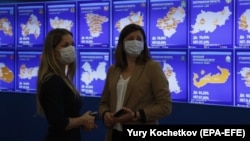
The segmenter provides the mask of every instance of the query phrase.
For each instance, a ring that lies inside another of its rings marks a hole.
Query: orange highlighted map
[[[213,75],[210,73],[207,74],[203,77],[199,79],[199,77],[200,76],[196,73],[194,73],[193,82],[194,86],[198,87],[199,88],[200,88],[210,83],[214,84],[218,84],[225,83],[228,79],[230,75],[230,74],[229,70],[225,68],[221,68],[220,66],[217,66],[217,69],[221,72]],[[204,75],[205,73],[205,71],[203,70],[201,70],[201,74]],[[198,82],[197,79],[198,79],[200,80]]]

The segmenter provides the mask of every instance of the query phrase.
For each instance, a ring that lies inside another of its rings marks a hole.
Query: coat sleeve
[[[162,70],[161,66],[158,62],[152,61],[149,67],[150,67],[149,76],[151,81],[151,85],[152,93],[154,97],[154,105],[150,107],[140,110],[139,111],[142,116],[144,116],[145,120],[144,122],[155,120],[165,117],[171,114],[172,108],[172,103],[171,96],[169,88],[169,83],[163,71]]]

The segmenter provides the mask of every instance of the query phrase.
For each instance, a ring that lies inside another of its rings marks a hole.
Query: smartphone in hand
[[[115,117],[119,117],[125,114],[127,112],[123,109],[121,109],[115,113],[114,116]]]
[[[95,117],[95,120],[100,120],[100,117],[98,112],[96,110],[95,112],[91,112],[90,115]]]

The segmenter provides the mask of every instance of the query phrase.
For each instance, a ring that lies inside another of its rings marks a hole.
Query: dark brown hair
[[[115,50],[115,66],[121,68],[123,70],[127,67],[128,63],[127,64],[126,54],[124,48],[124,42],[123,42],[125,37],[129,35],[131,33],[136,31],[140,31],[142,33],[143,37],[144,44],[144,48],[140,55],[136,58],[136,63],[139,64],[145,64],[149,59],[150,61],[151,57],[149,53],[149,49],[148,49],[146,36],[144,31],[142,27],[136,24],[130,24],[126,26],[122,29],[122,30],[120,34],[117,46]]]

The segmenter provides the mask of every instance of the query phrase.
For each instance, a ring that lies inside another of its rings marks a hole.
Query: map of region
[[[223,10],[218,12],[206,11],[201,10],[201,13],[197,15],[195,24],[190,26],[194,29],[190,32],[193,34],[195,34],[199,32],[204,31],[206,33],[210,32],[214,32],[218,26],[222,26],[225,25],[226,19],[227,21],[232,13],[227,5]]]
[[[169,84],[171,94],[173,92],[177,94],[181,92],[180,85],[179,87],[178,82],[176,78],[176,74],[173,69],[173,68],[170,64],[164,63],[163,66],[163,71],[165,75],[170,83]]]
[[[14,35],[13,34],[13,29],[10,22],[7,18],[0,18],[0,31],[3,31],[4,34],[10,36]]]
[[[107,63],[105,62],[99,62],[98,66],[97,66],[96,70],[93,70],[89,62],[85,62],[82,66],[83,71],[84,70],[81,75],[81,81],[85,83],[87,85],[91,84],[94,80],[99,80],[97,79],[104,80],[106,79],[106,74],[105,70]]]
[[[71,29],[74,23],[70,20],[62,19],[60,19],[60,18],[56,16],[53,20],[53,18],[50,18],[50,24],[53,29],[58,28],[63,28],[68,30],[71,31]]]
[[[176,29],[178,25],[179,24],[183,22],[185,17],[186,17],[185,9],[182,7],[176,7],[178,8],[173,7],[165,14],[167,15],[162,18],[158,18],[156,27],[157,27],[163,31],[164,35],[165,36],[169,38],[170,37],[175,33],[176,33]]]
[[[239,26],[239,29],[245,31],[249,32],[250,34],[250,9],[247,9],[240,17],[238,22]]]
[[[225,83],[228,79],[230,75],[230,74],[229,70],[225,68],[221,68],[220,66],[217,66],[217,69],[221,72],[216,74],[212,74],[210,73],[206,74],[205,70],[201,70],[200,75],[201,73],[201,77],[196,73],[194,73],[193,81],[193,85],[199,88],[200,88],[208,84],[221,84]],[[198,79],[199,81],[196,80]]]
[[[1,80],[8,83],[12,82],[14,77],[12,70],[9,69],[4,63],[0,63],[0,80]]]
[[[241,79],[245,81],[245,83],[246,87],[250,87],[250,68],[249,67],[245,67],[241,69],[240,73],[243,79]]]
[[[20,67],[20,71],[19,75],[20,79],[31,79],[33,77],[37,77],[38,73],[38,67],[33,67],[27,68],[25,64],[22,64]]]
[[[144,26],[144,24],[143,20],[144,16],[142,15],[140,11],[139,12],[135,12],[131,11],[128,17],[121,18],[118,22],[116,22],[115,26],[120,33],[121,31],[126,25],[134,23],[135,24],[142,26]]]
[[[38,38],[40,34],[40,31],[41,23],[38,19],[37,16],[36,16],[33,14],[31,14],[27,22],[25,23],[27,24],[21,24],[22,36],[26,37],[28,35],[33,34],[35,38]]]
[[[90,35],[93,37],[99,37],[102,32],[103,34],[102,29],[102,25],[103,23],[108,21],[108,18],[105,16],[97,15],[99,14],[87,13],[85,19],[86,17],[86,21],[89,28],[88,30],[90,31]]]

